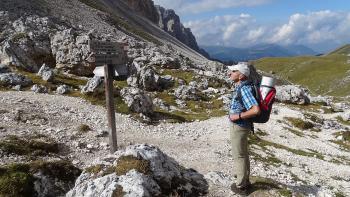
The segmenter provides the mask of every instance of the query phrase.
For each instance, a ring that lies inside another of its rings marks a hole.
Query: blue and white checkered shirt
[[[230,107],[229,114],[238,114],[242,112],[244,112],[248,110],[255,105],[258,106],[258,103],[255,98],[253,94],[253,89],[251,85],[248,81],[242,81],[235,89],[235,90],[232,95],[232,99]],[[240,126],[245,128],[252,129],[253,125],[252,121],[248,120],[239,120],[232,122]],[[241,97],[242,101],[239,101],[238,94],[239,91],[241,91]]]

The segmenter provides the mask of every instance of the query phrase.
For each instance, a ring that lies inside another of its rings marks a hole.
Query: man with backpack
[[[230,127],[230,134],[234,164],[234,170],[236,178],[236,183],[231,184],[231,190],[236,193],[244,195],[248,194],[248,191],[251,184],[249,180],[250,170],[250,164],[248,152],[248,135],[253,129],[253,122],[251,118],[255,117],[261,113],[260,107],[258,102],[254,95],[255,95],[253,84],[249,83],[250,69],[246,63],[241,63],[232,66],[228,66],[230,79],[236,83],[236,87],[234,92],[232,96],[231,106],[229,111]]]

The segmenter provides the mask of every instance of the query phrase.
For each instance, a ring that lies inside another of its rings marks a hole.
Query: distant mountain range
[[[305,46],[301,45],[296,45],[282,46],[274,44],[262,44],[247,48],[224,47],[222,46],[199,46],[207,51],[212,59],[216,59],[222,61],[243,61],[254,60],[259,59],[265,57],[288,57],[306,55],[317,55],[318,53],[311,49]]]

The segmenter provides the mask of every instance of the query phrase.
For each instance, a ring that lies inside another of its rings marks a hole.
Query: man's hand
[[[239,114],[231,114],[229,117],[231,121],[235,121],[239,120]]]

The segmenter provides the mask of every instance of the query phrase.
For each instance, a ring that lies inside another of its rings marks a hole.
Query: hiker
[[[234,175],[236,178],[236,183],[231,184],[231,190],[236,193],[246,195],[251,184],[249,180],[250,170],[250,163],[248,153],[248,135],[253,129],[253,122],[249,118],[259,115],[261,111],[259,107],[258,101],[255,99],[252,86],[248,79],[250,75],[250,70],[247,63],[241,63],[232,66],[228,66],[230,79],[236,83],[236,87],[232,99],[229,112],[230,128],[230,134],[233,158],[234,160]]]

